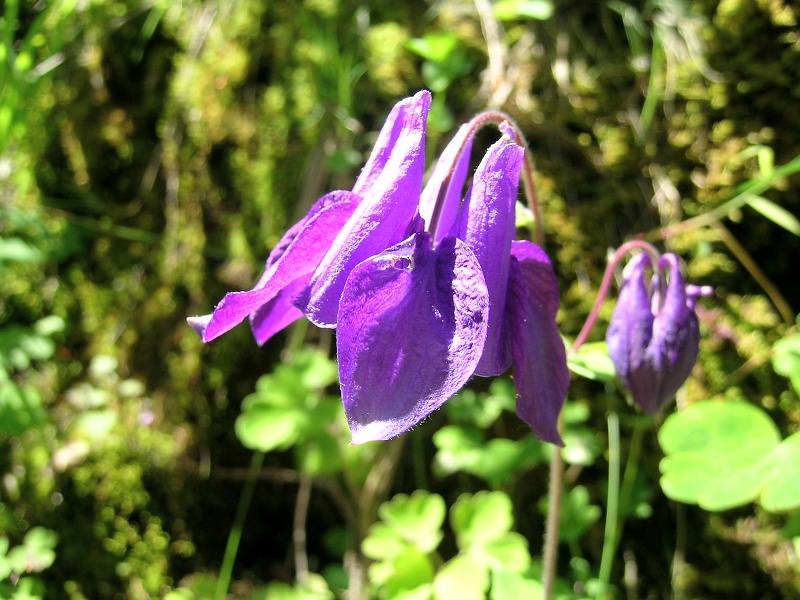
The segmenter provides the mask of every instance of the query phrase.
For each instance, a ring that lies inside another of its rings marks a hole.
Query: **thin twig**
[[[713,222],[710,226],[719,234],[720,238],[765,292],[776,308],[785,322],[790,326],[795,322],[794,311],[775,285],[761,269],[757,263],[747,251],[723,224],[719,222]]]

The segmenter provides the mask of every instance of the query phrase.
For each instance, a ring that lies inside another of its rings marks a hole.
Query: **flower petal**
[[[663,303],[653,321],[653,335],[645,358],[658,376],[658,388],[651,399],[634,397],[643,409],[651,414],[656,412],[671,399],[690,375],[699,353],[699,323],[695,312],[688,306],[685,283],[681,271],[678,257],[673,254],[664,254],[659,261],[659,271],[669,266],[669,279]],[[652,400],[653,404],[648,401],[646,405],[644,400]]]
[[[404,239],[409,225],[417,213],[424,171],[425,128],[430,102],[430,92],[423,91],[415,95],[402,116],[402,127],[380,174],[369,187],[369,193],[333,242],[316,271],[307,290],[297,299],[296,304],[313,323],[321,327],[335,327],[342,292],[349,273],[362,261],[379,253]]]
[[[569,376],[564,345],[558,331],[555,319],[559,304],[559,294],[557,281],[550,262],[543,250],[529,241],[515,241],[512,246],[509,276],[507,315],[508,334],[513,358],[515,387],[517,391],[517,412],[519,417],[526,422],[541,440],[556,444],[563,445],[557,426],[559,414],[565,399],[569,382]]]
[[[653,319],[650,296],[645,279],[644,270],[652,265],[648,254],[642,253],[633,258],[626,266],[623,273],[623,283],[616,306],[612,315],[606,337],[609,354],[615,365],[618,375],[633,392],[633,387],[647,386],[644,379],[637,384],[631,385],[630,375],[642,366],[645,360],[645,353],[652,337]],[[642,389],[640,394],[651,395],[655,390]]]
[[[490,311],[486,347],[476,371],[477,376],[497,376],[507,370],[511,363],[510,349],[505,341],[504,320],[509,268],[509,256],[512,240],[515,236],[515,209],[519,180],[525,150],[512,141],[509,136],[504,136],[488,150],[476,171],[470,191],[462,204],[450,234],[464,240],[475,255],[483,271],[490,297]]]
[[[479,264],[465,243],[452,237],[444,238],[435,251],[430,248],[430,233],[419,233],[380,254],[362,262],[351,272],[342,295],[337,340],[343,401],[354,443],[388,439],[408,430],[438,408],[467,382],[478,362],[485,340],[488,318],[488,294]]]
[[[284,288],[300,278],[309,276],[317,266],[334,238],[347,220],[353,214],[361,199],[353,193],[345,191],[336,191],[328,194],[315,203],[308,216],[289,231],[270,255],[265,272],[253,290],[228,293],[215,308],[213,313],[204,317],[194,317],[190,323],[201,336],[204,342],[209,342],[231,329],[272,299]]]
[[[461,202],[464,183],[467,177],[474,134],[467,137],[472,128],[466,124],[461,126],[455,136],[445,148],[437,162],[432,174],[423,190],[420,201],[420,214],[425,221],[434,238],[436,244],[449,233]],[[437,204],[440,208],[440,213],[436,216],[437,222],[432,224]],[[440,203],[439,198],[443,192],[447,195]]]
[[[406,116],[409,112],[414,110],[415,103],[419,102],[420,93],[416,96],[403,99],[394,105],[380,131],[375,144],[352,190],[356,194],[362,197],[367,196],[385,168],[395,146],[403,130]]]
[[[293,305],[293,301],[306,286],[310,278],[310,274],[294,281],[279,291],[277,295],[255,310],[250,316],[251,329],[258,344],[263,345],[267,340],[290,324],[303,316],[302,312]]]

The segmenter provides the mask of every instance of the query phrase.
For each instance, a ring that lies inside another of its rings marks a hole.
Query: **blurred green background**
[[[685,258],[690,281],[717,288],[700,310],[702,339],[699,365],[677,400],[682,407],[704,399],[741,399],[765,412],[780,439],[800,430],[800,346],[795,318],[800,302],[800,8],[789,0],[495,1],[215,0],[4,0],[0,19],[0,598],[241,598],[277,600],[339,598],[535,598],[540,592],[540,557],[550,448],[536,441],[514,415],[511,380],[476,380],[444,409],[400,440],[351,448],[337,393],[332,333],[298,323],[259,349],[245,325],[205,347],[185,323],[186,316],[208,313],[227,290],[251,288],[270,249],[319,196],[352,185],[392,104],[424,87],[434,93],[427,148],[430,164],[458,125],[486,107],[505,111],[521,125],[533,153],[548,245],[562,287],[561,333],[573,339],[592,307],[609,250],[638,235]],[[792,503],[779,509],[748,497],[731,507],[669,501],[660,488],[658,423],[639,416],[607,373],[601,346],[584,356],[586,377],[574,377],[565,413],[567,473],[558,590],[562,598],[800,598],[800,513]],[[611,464],[623,470],[618,512],[623,523],[603,547]],[[614,305],[606,301],[593,339],[599,341]],[[619,413],[619,443],[605,416]]]

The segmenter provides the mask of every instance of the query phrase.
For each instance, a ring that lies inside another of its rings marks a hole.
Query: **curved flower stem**
[[[224,600],[228,590],[245,520],[248,512],[261,468],[266,454],[257,450],[253,454],[246,481],[239,502],[233,525],[228,538],[214,596],[215,600]]]
[[[655,268],[658,263],[659,258],[659,254],[655,247],[648,243],[640,240],[632,240],[624,244],[617,249],[608,262],[598,294],[591,312],[580,332],[576,338],[570,350],[570,354],[576,352],[579,348],[585,342],[594,326],[602,304],[609,291],[614,269],[621,259],[629,252],[635,249],[639,249],[649,254],[651,261]]]
[[[515,142],[525,150],[522,172],[522,181],[524,190],[534,217],[534,241],[543,248],[544,238],[540,204],[536,192],[533,177],[533,165],[530,152],[521,129],[510,116],[502,112],[493,110],[480,113],[467,123],[468,129],[461,146],[455,154],[453,160],[454,165],[458,162],[469,139],[473,137],[478,130],[488,125],[496,125],[503,131],[507,128],[511,130]],[[442,187],[437,203],[434,208],[429,229],[431,233],[435,233],[450,183],[448,180]]]

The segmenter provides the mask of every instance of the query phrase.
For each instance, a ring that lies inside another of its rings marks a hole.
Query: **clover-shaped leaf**
[[[723,510],[748,503],[760,497],[762,505],[768,510],[784,510],[800,505],[800,437],[794,435],[782,442],[776,426],[763,410],[743,401],[710,402],[696,404],[667,418],[659,434],[659,440],[666,455],[660,466],[662,472],[661,485],[666,495],[672,499],[696,504],[708,510]]]
[[[502,492],[484,492],[473,494],[462,494],[451,509],[451,522],[458,539],[458,544],[461,549],[467,549],[473,545],[484,545],[500,538],[510,530],[513,524],[512,504],[508,495]]]
[[[462,554],[457,556],[445,564],[436,575],[433,585],[434,591],[434,599],[439,600],[449,600],[453,599],[466,600],[483,600],[489,585],[489,573],[486,567],[471,556]]]
[[[543,444],[531,434],[518,440],[496,439],[485,442],[481,431],[471,428],[452,425],[444,427],[435,433],[433,439],[438,450],[435,461],[435,468],[439,474],[445,475],[460,471],[472,474],[495,486],[504,484],[518,471],[535,465],[542,462],[544,455]]]
[[[446,506],[442,497],[436,494],[431,494],[424,490],[417,490],[410,496],[399,494],[379,507],[379,514],[383,521],[401,538],[421,551],[426,553],[431,552],[437,547],[442,537],[441,528],[446,512]]]

